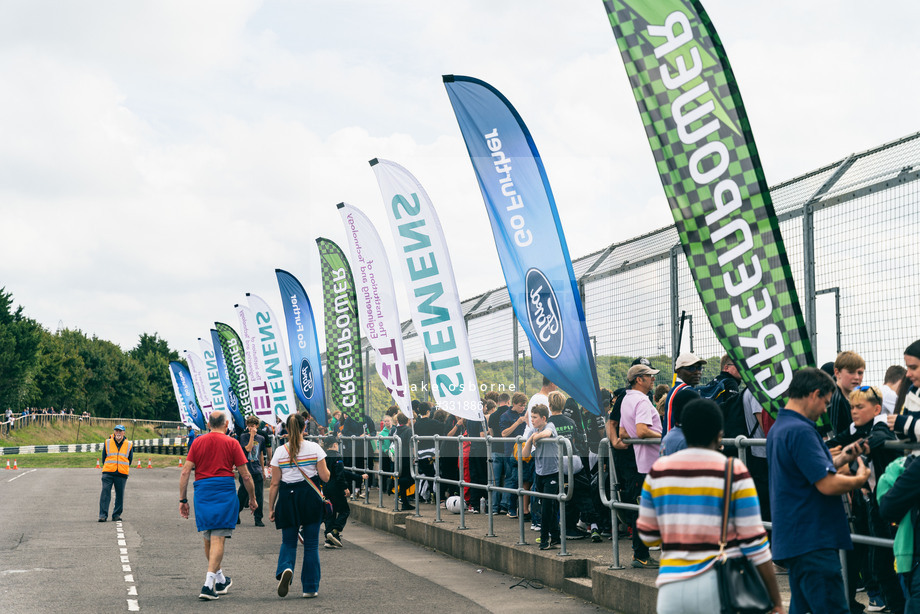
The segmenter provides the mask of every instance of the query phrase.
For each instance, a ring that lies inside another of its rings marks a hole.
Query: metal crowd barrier
[[[494,468],[492,464],[492,444],[519,443],[522,449],[526,441],[523,437],[507,438],[487,436],[483,437],[447,436],[415,436],[413,438],[414,461],[411,467],[413,479],[417,482],[426,481],[431,483],[435,494],[436,522],[441,522],[440,491],[439,484],[445,484],[459,487],[461,494],[466,487],[484,490],[488,517],[488,537],[494,537],[494,516],[492,492],[509,493],[518,496],[519,545],[526,545],[523,500],[524,495],[531,497],[531,511],[534,499],[555,499],[559,502],[560,546],[559,556],[568,556],[565,533],[566,519],[564,502],[570,500],[574,493],[574,477],[573,464],[564,460],[573,456],[571,441],[563,437],[548,438],[541,441],[541,445],[557,444],[558,478],[558,491],[554,494],[523,489],[523,460],[518,457],[518,488],[510,488],[494,485]],[[464,480],[465,461],[463,453],[463,443],[473,444],[482,442],[486,444],[487,476],[485,484]],[[440,476],[441,443],[457,443],[459,479],[454,481]],[[434,445],[434,477],[418,472],[418,441],[431,441]],[[460,505],[460,530],[466,530],[465,520],[466,506]],[[420,515],[418,503],[419,491],[416,487],[416,515]]]
[[[357,473],[365,473],[371,476],[375,476],[378,488],[378,508],[387,507],[383,504],[384,488],[384,483],[390,479],[394,479],[395,493],[398,495],[398,480],[402,462],[402,440],[396,436],[336,436],[340,446],[344,440],[352,441],[350,459],[350,466],[340,448],[345,469]],[[376,443],[377,468],[358,466],[357,458],[369,459],[368,444]],[[384,447],[383,442],[389,443],[394,447],[393,471],[383,471]],[[326,436],[309,436],[304,439],[312,440],[321,445]],[[364,488],[364,502],[369,504],[369,488]],[[397,510],[399,497],[394,496],[394,511]],[[364,454],[358,454],[359,443]]]
[[[568,556],[565,533],[566,519],[565,502],[571,500],[574,494],[574,466],[564,460],[573,456],[572,444],[567,438],[559,437],[543,440],[547,444],[556,443],[558,447],[559,492],[550,494],[523,488],[523,461],[518,458],[517,489],[495,484],[495,468],[493,464],[493,446],[502,446],[506,443],[526,444],[525,438],[477,437],[417,436],[412,437],[410,456],[410,474],[416,486],[415,499],[415,516],[420,517],[420,483],[429,482],[434,497],[435,523],[443,523],[441,507],[441,485],[449,485],[459,489],[472,488],[484,491],[485,506],[488,516],[488,537],[494,537],[494,503],[492,493],[508,493],[518,497],[518,509],[523,512],[523,496],[529,496],[532,500],[554,498],[559,502],[559,514],[561,547],[558,556]],[[394,483],[393,510],[398,510],[399,495],[398,482],[404,459],[402,455],[402,442],[398,436],[338,436],[339,441],[350,440],[352,444],[349,458],[342,454],[346,470],[376,476],[378,487],[378,508],[384,508],[383,497],[386,480],[392,479]],[[613,562],[609,569],[623,569],[619,554],[619,527],[621,522],[616,512],[620,510],[638,513],[639,505],[621,501],[613,450],[608,438],[604,438],[600,444],[597,462],[599,496],[602,504],[610,510],[612,551]],[[464,443],[486,443],[487,474],[486,484],[464,479],[465,459],[462,451]],[[441,476],[443,445],[456,445],[459,479],[450,479]],[[747,450],[753,447],[766,445],[766,440],[739,437],[721,440],[723,445],[737,447],[742,463],[747,461]],[[434,476],[426,475],[419,470],[418,442],[433,444]],[[878,547],[893,548],[893,540],[851,533],[852,543]],[[393,458],[393,471],[383,471],[384,441],[395,447]],[[920,449],[920,444],[912,444],[896,441],[887,441],[885,447],[895,449]],[[527,545],[523,513],[518,514],[519,541],[517,545]],[[660,439],[624,439],[625,443],[643,445],[660,445]],[[370,459],[372,447],[377,463],[376,468],[359,466],[358,458]],[[468,530],[465,517],[467,512],[465,504],[460,507],[460,530]],[[324,437],[312,436],[306,438],[320,443]],[[364,489],[364,501],[369,504],[369,490]],[[765,529],[772,530],[772,522],[763,522]],[[846,563],[844,554],[843,559],[844,570]]]
[[[619,495],[619,482],[614,461],[613,449],[608,438],[604,438],[601,442],[599,449],[607,452],[598,459],[598,484],[600,497],[603,504],[611,510],[613,562],[609,569],[624,569],[619,560],[618,531],[619,519],[615,511],[619,509],[638,512],[639,505],[621,501]],[[742,436],[729,439],[722,439],[723,446],[730,445],[739,449],[739,458],[746,464],[748,448],[766,445],[766,439],[753,439]],[[863,544],[876,547],[893,548],[894,540],[864,535],[851,532],[851,538],[854,544]],[[920,449],[920,444],[911,444],[898,441],[885,441],[885,448],[906,450],[911,449]],[[632,444],[660,446],[661,438],[646,438],[644,439],[623,439],[624,443]],[[846,571],[846,551],[841,551],[842,568]],[[762,522],[766,530],[772,530],[772,522]],[[846,508],[849,521],[849,507]],[[847,581],[845,572],[843,581]],[[844,501],[847,495],[843,495]]]
[[[492,459],[492,444],[519,443],[523,446],[526,441],[522,438],[471,437],[421,436],[415,435],[412,440],[410,454],[410,474],[415,485],[415,516],[420,516],[420,482],[429,482],[434,496],[435,522],[445,522],[441,517],[441,485],[455,486],[461,490],[468,487],[484,491],[489,523],[487,537],[495,537],[492,492],[509,493],[518,497],[519,510],[523,510],[523,496],[529,496],[533,499],[553,498],[559,501],[560,527],[560,556],[568,556],[565,533],[565,502],[571,499],[574,493],[574,473],[572,463],[563,460],[573,456],[571,441],[563,437],[559,437],[542,440],[543,446],[556,443],[559,467],[558,477],[559,489],[557,493],[543,493],[523,488],[523,460],[518,460],[518,488],[508,488],[494,484],[494,469],[491,462],[487,462],[487,476],[486,484],[464,479],[465,460],[462,450],[464,443],[485,443],[487,461]],[[350,465],[346,463],[345,468],[350,471],[367,473],[378,477],[378,507],[383,508],[383,491],[381,478],[391,478],[396,482],[397,488],[394,498],[394,510],[398,509],[398,480],[403,460],[401,442],[398,436],[338,436],[339,440],[352,440]],[[383,440],[395,443],[394,472],[358,466],[358,457],[368,458],[369,445],[376,443],[378,467],[382,467],[383,451]],[[457,455],[459,479],[455,480],[441,477],[442,446],[446,445],[457,445]],[[434,466],[434,476],[426,475],[419,470],[418,441],[431,442],[435,451],[432,459]],[[519,545],[527,544],[522,512],[518,517],[519,533]],[[465,521],[466,505],[460,505],[460,530],[467,530]],[[365,503],[370,498],[365,488]],[[309,437],[318,442],[322,437]]]

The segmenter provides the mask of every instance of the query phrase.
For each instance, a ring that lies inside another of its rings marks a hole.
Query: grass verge
[[[0,463],[4,467],[0,470],[5,471],[6,461],[12,466],[16,460],[19,470],[37,468],[94,468],[97,461],[101,461],[101,452],[87,452],[83,453],[65,453],[25,454],[5,456],[0,456]],[[176,455],[152,454],[135,454],[132,472],[143,471],[147,466],[149,460],[153,468],[174,467],[178,469],[180,456]],[[142,469],[135,468],[139,459],[141,463]],[[7,474],[12,475],[12,470]],[[1,477],[6,477],[6,473]]]
[[[112,425],[100,425],[80,424],[76,422],[56,421],[48,424],[32,424],[14,429],[6,436],[0,436],[0,447],[89,443],[101,443],[108,437],[112,435]],[[162,438],[162,436],[155,430],[146,426],[136,426],[127,421],[125,425],[127,429],[126,436],[133,440]],[[177,437],[174,429],[169,437]]]

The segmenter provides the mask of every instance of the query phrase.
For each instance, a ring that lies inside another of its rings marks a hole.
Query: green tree
[[[146,410],[145,414],[151,419],[168,420],[179,420],[178,410],[168,369],[169,361],[178,360],[178,352],[170,349],[166,341],[158,337],[157,332],[152,335],[145,333],[140,335],[138,343],[128,354],[141,370],[140,375],[143,379]]]
[[[5,291],[5,287],[0,289],[0,407],[4,408],[9,407],[19,409],[25,396],[32,391],[30,376],[38,361],[38,351],[42,329],[37,322],[24,316],[22,305],[13,310],[12,294]]]

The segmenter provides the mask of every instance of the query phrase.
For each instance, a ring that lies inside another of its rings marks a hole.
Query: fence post
[[[805,203],[802,208],[803,216],[802,225],[803,229],[804,303],[803,309],[807,332],[811,346],[816,358],[817,327],[816,322],[816,288],[815,265],[814,222],[815,205],[853,164],[857,158],[852,154],[843,161],[832,174]]]
[[[364,376],[365,392],[364,396],[365,402],[365,407],[369,404],[370,400],[370,389],[369,391],[371,377],[370,376],[370,345],[365,349],[364,356],[364,366],[363,370]]]
[[[804,315],[809,342],[814,352],[816,348],[817,337],[816,314],[816,297],[814,231],[814,211],[813,204],[810,200],[803,205],[802,227],[803,235],[803,263],[804,269],[803,273],[804,287],[803,295],[804,301]]]
[[[678,254],[680,250],[680,245],[676,244],[669,249],[669,257],[670,271],[669,276],[671,294],[670,299],[671,341],[670,355],[676,360],[675,352],[680,343],[679,334],[679,323],[680,319],[679,308],[678,258]]]
[[[512,324],[513,358],[513,368],[514,390],[519,391],[520,390],[519,379],[519,369],[518,360],[519,352],[518,347],[519,343],[518,334],[518,323],[515,312],[512,309]]]

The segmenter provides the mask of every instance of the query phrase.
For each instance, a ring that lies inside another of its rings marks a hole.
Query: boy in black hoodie
[[[324,493],[332,505],[332,512],[326,515],[325,522],[325,540],[324,547],[329,549],[342,547],[341,536],[350,513],[348,498],[350,492],[347,485],[353,482],[361,483],[368,478],[367,474],[357,474],[346,470],[339,449],[338,439],[334,436],[328,436],[323,440],[325,449],[327,454],[326,463],[330,471],[330,479],[324,489]]]

